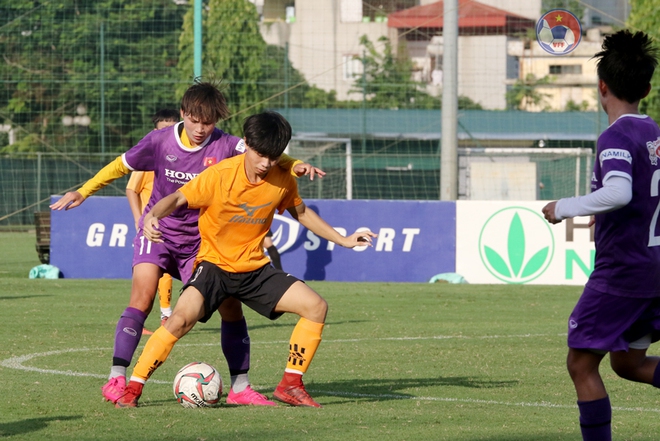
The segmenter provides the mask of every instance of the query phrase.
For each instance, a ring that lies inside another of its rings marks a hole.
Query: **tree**
[[[562,9],[567,10],[573,14],[580,19],[583,17],[585,7],[582,1],[578,0],[542,0],[542,13],[544,14],[551,10],[558,9]]]
[[[383,49],[380,53],[367,36],[363,35],[360,40],[360,45],[364,47],[363,66],[363,73],[358,77],[349,93],[356,94],[362,94],[368,101],[370,108],[391,109],[407,109],[411,108],[422,109],[439,108],[441,104],[439,99],[430,95],[422,90],[424,84],[413,80],[412,76],[413,70],[413,63],[401,48],[399,56],[395,56],[390,40],[386,37],[380,37],[377,41],[383,45]]]
[[[631,30],[644,32],[654,39],[656,47],[659,47],[660,35],[657,24],[660,19],[660,10],[657,6],[657,2],[650,0],[639,0],[631,3],[631,11],[628,20],[627,25]],[[640,111],[652,117],[656,122],[660,122],[660,74],[656,68],[656,72],[653,77],[651,83],[652,87],[648,96],[640,102]]]
[[[387,37],[380,37],[378,41],[383,44],[383,49],[380,53],[366,35],[361,37],[360,44],[364,47],[363,68],[363,74],[357,77],[349,93],[362,95],[366,98],[369,108],[386,109],[440,109],[442,104],[441,97],[435,97],[424,91],[426,84],[413,79],[414,65],[402,47],[396,56]],[[482,109],[481,105],[464,96],[458,96],[458,105],[459,109]],[[362,106],[362,101],[345,101],[336,103],[338,107],[349,108],[356,108]]]
[[[241,136],[242,132],[242,121],[249,115],[267,108],[275,108],[288,106],[305,107],[324,107],[336,101],[333,93],[328,93],[308,84],[299,72],[291,67],[284,48],[266,44],[259,29],[259,18],[254,4],[244,0],[210,0],[204,15],[203,50],[203,78],[222,81],[229,106],[234,114],[220,125],[226,132]],[[185,15],[183,31],[179,41],[180,55],[178,69],[181,79],[190,81],[193,70],[193,57],[192,10]],[[177,93],[183,95],[184,88]]]
[[[47,147],[70,151],[100,151],[102,138],[109,151],[122,151],[131,146],[149,130],[149,117],[159,106],[170,105],[175,102],[172,88],[163,85],[171,80],[177,54],[175,50],[176,33],[171,31],[180,28],[184,9],[169,0],[105,0],[94,2],[61,0],[48,2],[32,1],[6,3],[0,23],[0,78],[7,86],[0,89],[0,121],[17,128],[18,140],[15,145],[5,147],[4,151],[26,151],[43,150]],[[88,116],[91,124],[63,126],[62,121],[65,116]],[[100,58],[102,37],[105,56],[102,71]],[[101,83],[107,85],[101,99]]]
[[[539,79],[533,74],[528,74],[524,79],[520,79],[515,82],[510,90],[506,94],[507,107],[510,109],[531,110],[534,108],[540,108],[544,110],[547,109],[546,100],[549,96],[548,94],[540,93],[537,89],[552,82],[550,76],[545,76]]]
[[[577,103],[571,99],[567,101],[567,102],[564,110],[568,112],[579,112],[588,111],[589,109],[589,103],[585,100],[584,99],[581,103]]]
[[[269,108],[283,108],[287,107],[306,108],[330,108],[336,105],[336,91],[327,92],[315,86],[310,85],[299,71],[292,67],[288,59],[288,54],[285,48],[272,45],[268,45],[261,69],[261,76],[259,80],[259,88],[265,105]]]
[[[263,110],[258,87],[258,82],[261,75],[261,67],[267,46],[260,33],[258,25],[259,19],[255,4],[244,0],[209,0],[208,6],[204,12],[202,74],[203,79],[220,81],[225,85],[223,90],[233,115],[220,124],[225,131],[240,136],[242,132],[242,121],[247,115]],[[180,39],[180,50],[182,54],[177,68],[183,79],[190,78],[193,67],[192,8],[184,18],[184,32]]]

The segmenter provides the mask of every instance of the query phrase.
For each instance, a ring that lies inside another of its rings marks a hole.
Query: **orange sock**
[[[166,360],[174,345],[179,339],[170,333],[165,327],[161,326],[154,333],[147,342],[132,373],[131,381],[138,381],[144,383],[162,363]]]
[[[301,374],[306,372],[321,341],[321,336],[324,325],[323,323],[316,323],[301,317],[294,330],[291,336],[289,354],[286,371]]]
[[[159,301],[161,310],[171,308],[172,279],[171,275],[165,272],[159,281],[158,285],[158,289]]]

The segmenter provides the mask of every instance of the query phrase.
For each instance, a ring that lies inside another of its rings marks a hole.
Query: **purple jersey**
[[[632,181],[632,199],[627,205],[612,212],[596,215],[595,230],[595,245],[596,249],[595,266],[586,286],[595,290],[616,296],[645,298],[660,297],[660,231],[658,215],[660,210],[660,128],[650,117],[642,115],[623,115],[602,133],[598,140],[597,154],[592,179],[592,191],[600,189],[606,177],[616,175],[626,177]]]
[[[224,159],[245,153],[245,145],[242,139],[225,133],[216,128],[208,138],[201,145],[191,149],[184,146],[181,141],[180,134],[183,129],[183,121],[174,126],[151,132],[135,146],[122,155],[123,162],[130,169],[136,171],[154,171],[154,179],[152,195],[139,222],[142,229],[142,217],[162,198],[173,193],[208,167],[217,163]],[[175,244],[188,243],[192,240],[199,241],[198,221],[199,210],[188,209],[187,207],[180,207],[159,222],[164,239]]]

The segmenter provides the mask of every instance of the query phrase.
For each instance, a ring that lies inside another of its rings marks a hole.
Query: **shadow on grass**
[[[54,295],[49,294],[46,294],[42,295],[34,295],[14,296],[0,296],[0,300],[20,300],[34,298],[51,297]]]
[[[363,401],[380,401],[410,399],[418,397],[418,393],[402,392],[417,388],[424,389],[434,387],[460,387],[476,389],[484,389],[507,388],[518,385],[519,381],[515,380],[497,381],[487,380],[471,377],[433,377],[431,378],[408,378],[366,379],[343,381],[337,381],[326,383],[310,383],[306,385],[308,392],[316,397],[326,396],[341,397]]]
[[[409,389],[449,386],[477,389],[489,389],[513,387],[519,384],[518,380],[500,381],[487,380],[471,377],[434,377],[432,378],[399,378],[377,379],[366,379],[330,382],[326,383],[306,383],[306,388],[311,395],[318,398],[323,396],[345,398],[351,400],[357,400],[371,402],[414,399],[420,395],[414,392],[400,392]],[[173,400],[155,400],[147,399],[139,404],[143,407],[170,405]],[[224,390],[219,407],[232,408],[237,406],[224,405],[225,398],[228,390]],[[272,398],[273,387],[259,391]]]
[[[296,324],[297,323],[289,323],[273,321],[261,324],[257,324],[255,325],[251,324],[248,318],[248,331],[260,329],[287,328],[289,328],[292,332]],[[217,333],[221,332],[219,327],[196,327],[190,332],[210,333],[208,332]],[[347,321],[334,321],[336,322],[327,321],[324,325],[336,325],[351,324],[369,322],[369,320],[349,320]]]
[[[248,332],[258,329],[290,328],[291,332],[296,325],[295,323],[279,323],[275,321],[258,325],[252,325],[248,319]],[[194,327],[190,333],[196,332],[203,333],[219,333],[221,328],[211,327],[198,327],[200,328]],[[343,325],[348,324],[368,322],[370,320],[347,320],[349,321],[337,322],[326,322],[325,325]]]
[[[35,418],[0,424],[0,437],[5,437],[29,433],[44,429],[48,426],[49,422],[56,421],[62,421],[79,419],[83,416],[69,416],[66,417]]]
[[[532,441],[556,441],[559,439],[576,439],[575,435],[567,434],[562,434],[561,436],[556,433],[549,433],[545,434],[535,433],[531,438],[529,434],[527,435],[522,435],[518,436],[510,434],[487,436],[485,437],[473,438],[474,441]]]

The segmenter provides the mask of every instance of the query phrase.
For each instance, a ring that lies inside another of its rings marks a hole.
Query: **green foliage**
[[[335,93],[329,93],[308,84],[303,76],[290,65],[285,48],[265,44],[259,28],[259,18],[254,4],[243,0],[210,0],[204,13],[203,52],[203,78],[222,81],[229,106],[234,113],[229,119],[219,124],[227,132],[240,136],[242,132],[242,122],[247,116],[267,108],[304,107],[328,107],[336,102]],[[180,56],[177,68],[181,79],[191,79],[193,70],[193,13],[192,9],[185,14],[183,31],[179,41]],[[179,97],[185,92],[186,85],[177,90]]]
[[[142,137],[149,126],[148,119],[157,106],[170,106],[175,102],[171,87],[163,87],[166,78],[174,78],[172,71],[177,57],[175,41],[177,35],[171,31],[180,27],[183,9],[169,0],[109,0],[93,2],[63,0],[55,2],[11,2],[4,5],[0,25],[0,78],[4,84],[0,89],[0,120],[23,129],[18,131],[18,138],[26,137],[15,146],[22,150],[45,150],[49,147],[70,151],[87,150],[91,145],[99,149],[102,133],[108,150],[124,151]],[[91,125],[63,126],[62,117],[84,115],[90,117]],[[103,71],[100,58],[102,38],[105,55]],[[104,86],[104,108],[101,107],[101,91]],[[82,115],[76,110],[81,106],[85,109]],[[114,115],[104,119],[101,115]]]
[[[577,103],[571,99],[567,102],[564,110],[568,112],[575,111],[585,111],[589,110],[589,103],[585,100],[584,99],[581,103]]]
[[[583,18],[585,6],[583,2],[579,0],[542,0],[542,13],[544,14],[550,10],[559,9],[563,9],[573,13],[579,19]]]
[[[524,80],[520,79],[515,82],[510,90],[506,94],[507,108],[512,109],[528,110],[539,107],[547,111],[546,99],[550,96],[537,91],[538,87],[550,84],[552,80],[549,76],[545,76],[539,79],[533,74],[528,74]]]
[[[203,69],[214,78],[221,79],[226,85],[225,93],[234,115],[222,124],[223,129],[232,134],[242,135],[242,121],[251,114],[262,110],[263,106],[258,88],[258,81],[261,74],[261,67],[266,49],[266,44],[261,35],[258,26],[259,20],[255,5],[245,0],[209,0],[208,13],[205,23]]]
[[[428,109],[439,108],[441,104],[439,99],[430,95],[422,90],[423,84],[412,79],[413,63],[406,54],[395,55],[391,43],[387,37],[379,37],[378,42],[383,45],[383,49],[380,53],[375,46],[365,34],[360,38],[360,45],[364,48],[363,65],[363,73],[358,77],[349,93],[362,95],[367,99],[369,108],[390,109]]]
[[[660,10],[658,7],[657,2],[648,0],[638,0],[631,3],[631,11],[628,19],[627,26],[633,30],[645,32],[654,39],[656,47],[660,47],[660,32],[658,28],[658,22],[660,22]],[[660,74],[657,69],[651,82],[652,88],[648,96],[640,102],[640,111],[652,117],[656,122],[660,122]]]
[[[327,108],[334,107],[336,103],[336,92],[327,92],[315,86],[310,86],[300,72],[291,66],[286,48],[268,44],[261,68],[261,75],[258,82],[262,99],[268,108],[284,108],[288,107],[305,108]]]
[[[349,93],[355,95],[359,94],[365,98],[367,107],[373,109],[437,109],[442,107],[442,98],[433,96],[424,91],[426,84],[413,79],[414,64],[404,51],[404,47],[399,48],[399,56],[395,55],[390,40],[383,36],[377,41],[383,45],[382,53],[375,46],[365,35],[359,40],[364,49],[364,55],[362,59],[364,69],[362,75],[357,77]],[[464,96],[458,96],[458,108],[480,110],[483,106]],[[337,102],[337,107],[344,108],[359,108],[363,106],[362,100]]]

